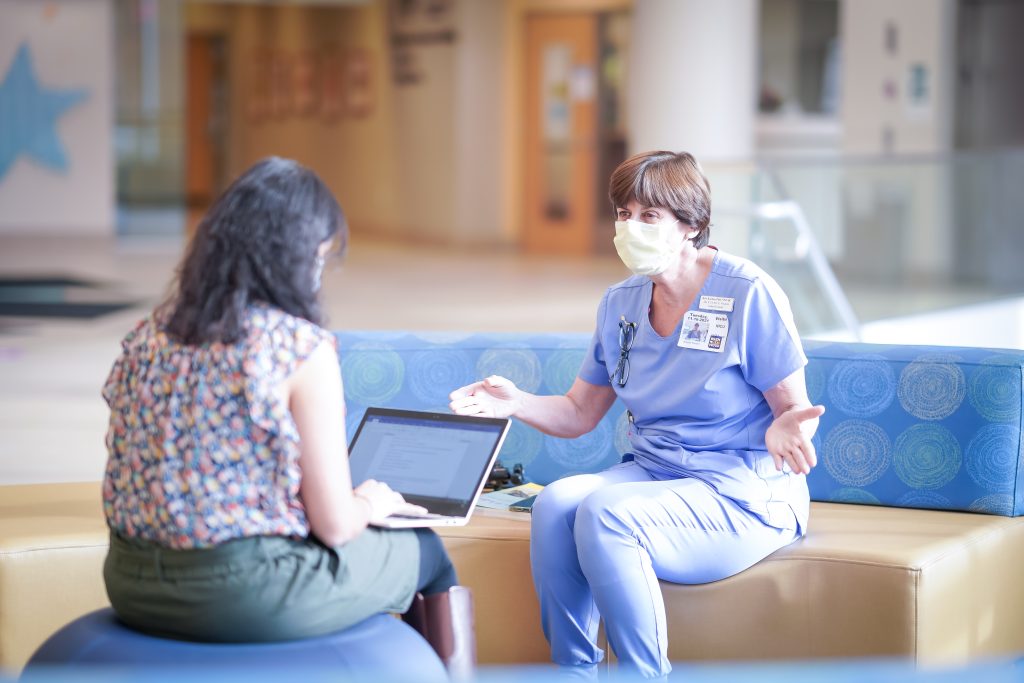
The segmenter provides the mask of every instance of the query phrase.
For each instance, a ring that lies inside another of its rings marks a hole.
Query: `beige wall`
[[[414,241],[493,244],[505,242],[501,226],[502,170],[499,153],[503,112],[500,90],[504,28],[500,3],[468,1],[455,2],[448,26],[455,30],[456,41],[415,45],[410,51],[420,79],[414,83],[396,83],[392,71],[387,2],[378,0],[351,7],[333,7],[190,4],[186,13],[189,30],[223,33],[229,41],[230,114],[227,139],[229,176],[235,176],[260,157],[275,154],[292,157],[316,170],[338,195],[354,231],[403,237]],[[255,79],[262,78],[254,56],[263,48],[289,55],[331,47],[364,49],[370,56],[372,75],[372,108],[365,118],[345,116],[332,123],[296,114],[255,122],[247,109]]]
[[[841,31],[843,48],[842,111],[844,153],[858,155],[883,153],[944,153],[952,147],[955,46],[956,0],[844,0],[841,11]],[[925,103],[915,103],[910,96],[910,71],[913,64],[925,65],[928,75],[928,97]],[[891,52],[885,49],[886,24],[891,24],[897,32],[897,48]],[[884,144],[883,131],[886,127],[892,131],[892,146],[887,150]],[[886,96],[884,89],[887,81],[896,89],[893,97]]]
[[[289,156],[315,169],[336,193],[354,231],[390,231],[401,225],[401,203],[397,192],[396,143],[394,136],[394,105],[389,85],[390,69],[384,41],[385,27],[382,3],[346,8],[242,5],[220,6],[195,3],[188,6],[186,19],[188,30],[223,33],[228,39],[229,108],[227,149],[228,175],[233,177],[260,158],[270,155]],[[265,78],[257,56],[260,51],[273,51],[292,59],[304,51],[334,48],[367,50],[371,67],[372,101],[369,115],[361,118],[343,115],[333,122],[319,116],[294,113],[279,117],[270,113],[256,120],[250,109],[255,79]]]
[[[925,154],[936,155],[935,160],[915,165],[881,164],[871,174],[852,169],[845,176],[846,201],[851,212],[857,212],[859,206],[875,206],[888,197],[894,211],[903,212],[907,233],[901,237],[906,246],[905,263],[909,274],[949,273],[954,255],[950,169],[940,158],[952,150],[954,113],[956,0],[844,0],[841,12],[841,34],[845,52],[842,96],[843,152],[857,156]],[[910,96],[910,71],[913,64],[922,64],[927,68],[928,97],[923,103],[915,103]],[[891,24],[897,31],[897,48],[891,52],[885,49],[886,24]],[[887,97],[883,89],[888,81],[895,89],[895,96]],[[889,145],[885,144],[885,129],[892,131]]]

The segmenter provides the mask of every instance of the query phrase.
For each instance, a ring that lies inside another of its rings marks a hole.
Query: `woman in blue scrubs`
[[[555,663],[589,672],[603,658],[596,636],[603,616],[608,640],[621,664],[651,678],[669,673],[665,609],[658,579],[684,584],[708,583],[736,574],[797,539],[806,531],[809,503],[805,476],[817,462],[811,440],[824,407],[809,404],[804,377],[805,358],[786,296],[770,276],[749,261],[710,247],[710,187],[692,154],[653,151],[631,157],[613,172],[609,193],[616,215],[614,245],[633,276],[609,288],[599,305],[595,334],[576,381],[564,396],[537,396],[521,390],[505,378],[493,376],[451,393],[451,408],[460,415],[513,416],[547,434],[571,439],[593,429],[618,397],[629,410],[632,459],[600,473],[567,477],[546,486],[532,509],[531,564],[544,629]]]

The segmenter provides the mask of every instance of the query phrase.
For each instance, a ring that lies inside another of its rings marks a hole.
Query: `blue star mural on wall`
[[[44,166],[62,172],[68,169],[68,159],[57,132],[57,121],[67,110],[83,101],[88,93],[83,89],[56,89],[44,88],[36,77],[28,44],[24,42],[19,48],[11,66],[0,86],[0,181],[5,176],[9,169],[20,155],[25,154]]]

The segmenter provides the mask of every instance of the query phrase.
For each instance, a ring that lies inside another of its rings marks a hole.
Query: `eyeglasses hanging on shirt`
[[[634,341],[637,327],[637,323],[626,321],[625,316],[621,316],[619,323],[619,335],[620,355],[613,378],[617,377],[618,386],[624,387],[629,377],[629,361],[628,356]]]

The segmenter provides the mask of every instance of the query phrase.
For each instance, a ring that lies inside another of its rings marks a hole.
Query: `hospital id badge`
[[[727,315],[697,311],[689,311],[684,315],[682,327],[677,345],[681,347],[721,353],[724,349],[728,334],[729,322]]]

